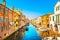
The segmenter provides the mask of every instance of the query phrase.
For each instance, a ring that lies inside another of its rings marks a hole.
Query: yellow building
[[[15,11],[14,16],[14,28],[15,30],[18,29],[18,19],[19,13],[18,15],[18,10],[13,10]]]
[[[41,16],[41,26],[44,27],[49,27],[50,19],[50,17],[48,17],[52,14],[47,14],[43,16]]]

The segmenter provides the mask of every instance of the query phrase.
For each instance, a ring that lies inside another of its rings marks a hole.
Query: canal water
[[[38,34],[36,29],[32,24],[28,24],[30,25],[26,26],[28,29],[28,31],[25,31],[25,33],[22,39],[23,40],[42,40],[41,36]]]

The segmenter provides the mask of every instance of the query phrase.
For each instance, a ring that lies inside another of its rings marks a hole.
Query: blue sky
[[[52,12],[54,12],[54,7],[58,0],[6,0],[7,3],[6,4],[7,7],[11,9],[13,5],[15,8],[16,9],[21,10],[21,8],[24,15],[25,15],[30,19],[32,19],[46,14],[50,12],[54,13]],[[0,0],[0,3],[3,3],[3,0]]]

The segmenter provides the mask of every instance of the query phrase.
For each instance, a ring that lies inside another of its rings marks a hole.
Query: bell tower
[[[3,0],[4,3],[2,4],[6,6],[6,0]]]

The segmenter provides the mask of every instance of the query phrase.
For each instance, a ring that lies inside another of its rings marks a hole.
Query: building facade
[[[54,8],[55,18],[55,22],[57,26],[57,30],[60,34],[60,1],[58,1]]]
[[[13,10],[15,11],[14,18],[14,28],[15,30],[18,29],[18,18],[19,14],[18,16],[18,10]]]
[[[41,16],[41,27],[49,27],[50,19],[50,17],[48,17],[52,14],[47,14],[43,16]]]
[[[51,15],[50,16],[50,27],[54,32],[55,29],[54,24],[55,26],[54,18],[54,14],[53,14]]]
[[[56,31],[60,33],[60,1],[58,1],[54,8],[54,14],[51,15],[50,18],[51,16],[50,24],[52,27],[54,32],[55,31]]]
[[[0,35],[1,38],[3,37],[3,38],[9,34],[9,31],[13,26],[10,25],[13,22],[13,14],[14,14],[13,11],[8,8],[5,5],[2,4],[0,4],[0,23],[1,25],[0,25],[0,33],[1,35]],[[2,36],[2,37],[1,36]]]
[[[14,10],[14,7],[12,7],[12,9],[10,9],[6,7],[6,1],[4,0],[4,4],[0,4],[0,40],[6,39],[5,38],[7,38],[6,40],[11,40],[11,39],[14,40],[14,39],[18,39],[18,37],[15,37],[19,35],[19,36],[23,36],[21,34],[24,33],[26,29],[25,25],[27,25],[29,22],[28,22],[28,19],[19,11],[18,10]],[[7,37],[10,36],[11,34],[15,34],[8,38]],[[13,37],[13,38],[12,38]]]

